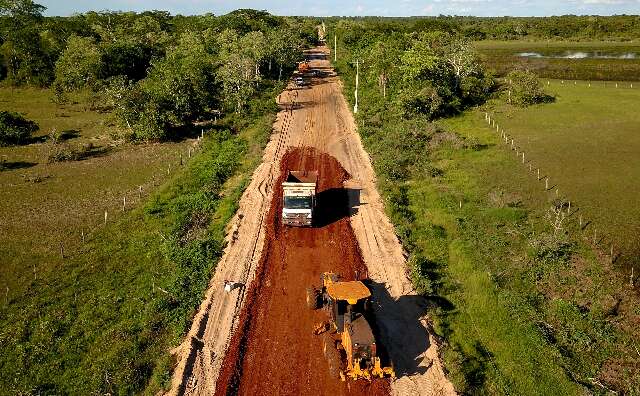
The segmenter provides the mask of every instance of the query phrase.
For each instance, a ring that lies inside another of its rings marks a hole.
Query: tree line
[[[521,39],[570,40],[602,40],[625,41],[634,40],[640,36],[640,15],[590,16],[583,16],[571,15],[544,17],[491,17],[451,16],[441,15],[436,17],[411,17],[407,18],[389,17],[359,17],[347,18],[348,20],[363,22],[381,31],[390,32],[394,31],[409,32],[431,31],[437,30],[460,35],[472,40],[517,40]],[[334,23],[343,18],[328,18],[326,23]]]
[[[481,103],[486,99],[493,89],[495,84],[493,77],[484,69],[469,40],[465,37],[438,30],[424,31],[388,31],[376,23],[343,19],[333,25],[330,37],[337,34],[338,42],[338,54],[349,61],[347,67],[361,66],[363,80],[378,85],[379,100],[396,104],[406,118],[421,114],[431,119],[458,113],[469,106]]]
[[[224,111],[242,112],[252,97],[265,81],[281,79],[302,57],[302,50],[316,41],[316,24],[310,19],[277,17],[263,11],[238,10],[225,15],[173,16],[165,11],[131,12],[90,12],[69,17],[43,17],[45,7],[30,0],[0,0],[0,77],[6,85],[20,86],[24,85],[50,87],[57,102],[64,103],[69,92],[90,89],[98,98],[101,107],[114,112],[119,126],[135,140],[162,139],[171,137],[179,127]]]

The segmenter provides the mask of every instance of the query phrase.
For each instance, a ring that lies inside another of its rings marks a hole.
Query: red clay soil
[[[282,226],[280,221],[282,189],[276,190],[266,222],[267,229],[265,247],[254,280],[249,288],[238,326],[229,345],[216,386],[216,395],[388,395],[390,387],[388,379],[377,379],[371,382],[364,380],[343,382],[329,374],[329,368],[322,351],[322,338],[312,333],[314,324],[327,319],[323,310],[310,311],[305,304],[305,289],[312,285],[319,285],[320,274],[325,271],[337,272],[345,280],[352,280],[367,274],[350,222],[347,191],[343,189],[343,182],[350,177],[335,158],[311,148],[296,148],[287,152],[282,158],[279,178],[276,185],[280,186],[288,170],[319,170],[319,176],[317,212],[319,223],[315,228],[297,228]]]

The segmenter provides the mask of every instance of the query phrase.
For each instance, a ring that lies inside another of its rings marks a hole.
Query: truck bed
[[[318,177],[318,171],[289,171],[285,183],[317,183]]]

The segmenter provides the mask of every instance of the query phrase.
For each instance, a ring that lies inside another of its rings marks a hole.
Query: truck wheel
[[[306,299],[307,305],[310,309],[314,310],[319,308],[320,306],[319,302],[320,298],[319,291],[314,288],[307,288],[306,291]]]
[[[341,364],[340,363],[340,355],[338,351],[335,346],[335,343],[333,339],[329,334],[325,334],[323,338],[323,352],[328,363],[330,375],[335,378],[339,378]]]

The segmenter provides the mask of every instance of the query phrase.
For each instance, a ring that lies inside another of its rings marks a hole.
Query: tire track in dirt
[[[328,365],[323,356],[321,337],[312,334],[314,324],[326,319],[324,311],[311,311],[306,307],[305,290],[307,286],[318,283],[322,271],[335,271],[348,281],[367,272],[349,221],[349,200],[342,184],[349,176],[335,159],[312,148],[297,148],[289,151],[283,157],[276,186],[280,186],[288,170],[320,170],[317,215],[319,226],[312,228],[282,227],[281,222],[281,192],[279,187],[273,197],[270,210],[265,220],[267,238],[255,278],[248,291],[246,303],[240,317],[241,326],[236,330],[226,354],[216,388],[217,395],[389,395],[388,380],[344,382],[330,376]]]

